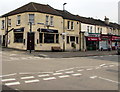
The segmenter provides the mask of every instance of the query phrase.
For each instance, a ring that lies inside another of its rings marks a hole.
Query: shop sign
[[[92,37],[100,37],[100,34],[98,33],[89,33],[89,35],[87,36]]]
[[[24,32],[24,28],[20,28],[18,29],[14,29],[14,32]]]
[[[88,37],[88,41],[100,41],[101,39],[102,38],[96,37]]]
[[[120,37],[116,36],[112,36],[112,40],[120,40]]]

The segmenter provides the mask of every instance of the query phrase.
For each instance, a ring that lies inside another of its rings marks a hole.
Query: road
[[[14,52],[6,52],[6,51],[2,53],[2,69],[3,73],[0,77],[2,78],[2,84],[7,86],[12,89],[17,90],[118,90],[118,84],[120,84],[118,81],[118,56],[116,55],[99,56],[83,57],[62,58],[45,58],[24,54],[23,54],[20,52],[12,51]]]

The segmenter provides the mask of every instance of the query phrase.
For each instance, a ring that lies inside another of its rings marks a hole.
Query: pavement
[[[39,57],[48,58],[65,58],[78,57],[82,57],[97,56],[112,55],[116,55],[117,53],[117,51],[116,50],[110,51],[88,51],[84,52],[82,51],[68,52],[52,52],[48,51],[50,52],[46,51],[48,52],[42,51],[37,52],[39,51],[32,51],[32,53],[31,53],[28,51],[19,50],[7,48],[2,48],[2,51],[7,51],[11,52],[9,51],[13,52],[17,53],[16,52],[21,54],[21,53],[26,55],[30,55]]]

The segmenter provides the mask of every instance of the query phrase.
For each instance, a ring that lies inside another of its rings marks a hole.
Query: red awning
[[[101,41],[101,38],[99,37],[87,37],[87,40],[90,41]]]
[[[120,40],[120,37],[116,36],[112,36],[112,40]]]

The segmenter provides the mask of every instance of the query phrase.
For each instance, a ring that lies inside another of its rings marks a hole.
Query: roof
[[[6,14],[2,15],[2,17],[9,16],[21,13],[28,12],[37,12],[51,14],[61,16],[61,14],[55,10],[55,9],[48,5],[40,4],[32,2],[29,3],[25,5],[10,12]]]

